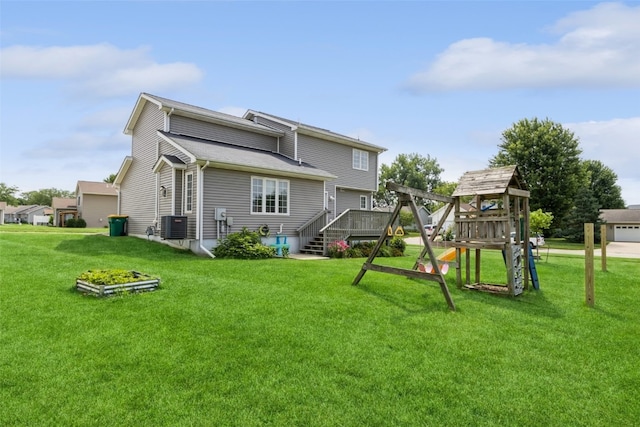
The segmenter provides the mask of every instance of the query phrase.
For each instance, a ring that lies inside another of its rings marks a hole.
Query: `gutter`
[[[203,199],[204,187],[204,170],[209,166],[210,162],[208,160],[202,167],[198,167],[199,176],[198,177],[198,202],[197,223],[199,246],[200,249],[212,258],[216,258],[209,250],[204,247],[203,242],[204,241],[203,237],[204,231],[203,233],[204,222],[203,218],[204,212],[204,203]]]

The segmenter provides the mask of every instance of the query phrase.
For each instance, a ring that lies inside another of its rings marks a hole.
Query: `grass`
[[[142,239],[96,235],[33,233],[0,233],[0,425],[95,425],[112,426],[239,425],[352,426],[463,425],[486,426],[521,425],[633,426],[640,417],[640,315],[637,259],[609,259],[607,273],[596,271],[596,307],[592,310],[584,305],[584,259],[577,257],[551,254],[546,262],[537,263],[542,291],[530,291],[515,299],[457,289],[449,272],[449,287],[458,310],[451,313],[437,285],[369,271],[357,288],[350,285],[362,265],[363,259],[312,261],[281,259],[254,261],[205,259]],[[162,277],[161,289],[156,292],[103,299],[83,296],[71,289],[77,275],[87,270],[101,268],[131,269]],[[483,278],[503,284],[505,273],[500,253],[483,253]],[[410,245],[408,258],[380,259],[379,263],[410,267],[419,248]]]

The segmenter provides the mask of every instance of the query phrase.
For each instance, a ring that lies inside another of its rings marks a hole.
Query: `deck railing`
[[[346,210],[319,231],[323,235],[325,255],[326,254],[329,243],[341,240],[350,240],[378,238],[387,225],[391,214],[390,212],[383,212],[360,210]]]

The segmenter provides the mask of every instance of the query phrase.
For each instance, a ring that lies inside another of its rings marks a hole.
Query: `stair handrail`
[[[324,227],[327,222],[327,216],[330,211],[325,208],[317,213],[310,219],[302,225],[295,230],[298,232],[300,242],[299,242],[301,249],[320,234],[320,230]]]

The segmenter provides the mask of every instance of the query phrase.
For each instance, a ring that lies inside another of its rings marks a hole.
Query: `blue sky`
[[[140,91],[239,116],[250,108],[321,127],[389,148],[380,161],[389,165],[400,153],[416,153],[438,159],[446,181],[457,181],[465,171],[485,168],[498,149],[501,133],[522,118],[548,118],[572,130],[579,139],[584,159],[600,160],[617,174],[626,204],[640,203],[640,2],[527,1],[367,2],[247,2],[179,1],[44,2],[0,0],[0,157],[0,181],[26,191],[53,187],[73,191],[78,180],[99,181],[117,171],[124,157],[130,153],[130,139],[122,132]]]

